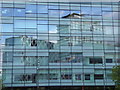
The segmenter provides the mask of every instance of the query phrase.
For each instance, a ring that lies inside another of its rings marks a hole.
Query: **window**
[[[33,66],[37,65],[37,64],[36,60],[39,59],[35,56],[24,56],[24,64],[27,66]]]
[[[107,79],[112,79],[112,74],[111,73],[107,73],[106,76]]]
[[[49,17],[55,17],[53,18],[58,17],[59,17],[59,15],[60,11],[58,10],[49,10]]]
[[[3,15],[1,16],[13,16],[13,8],[2,8],[1,14]]]
[[[3,62],[9,63],[7,62],[12,62],[13,54],[14,53],[9,52],[5,52],[3,55],[4,59],[3,60]]]
[[[48,31],[48,25],[38,25],[38,32],[45,33],[49,32]]]
[[[56,25],[49,25],[49,33],[57,33],[58,32],[57,27]]]
[[[90,74],[85,74],[85,80],[90,80]]]
[[[49,74],[49,80],[57,80],[58,79],[58,75],[53,73],[54,74]]]
[[[60,63],[60,53],[54,52],[50,52],[49,55],[49,62],[52,63]]]
[[[48,21],[46,20],[40,20],[39,19],[38,24],[48,24]]]
[[[24,75],[16,75],[14,79],[14,81],[32,81],[32,75],[26,75],[28,74]]]
[[[68,46],[73,46],[73,43],[69,42],[68,41]]]
[[[67,79],[65,80],[69,79],[72,79],[72,74],[65,74],[61,75],[62,80],[63,79]]]
[[[48,6],[46,5],[39,5],[38,8],[38,13],[48,13]]]
[[[112,59],[106,59],[106,63],[112,63]]]
[[[75,80],[81,80],[81,74],[75,74]]]
[[[26,13],[36,13],[36,12],[37,8],[36,10],[36,5],[29,5],[31,4],[28,5],[27,3],[26,8]]]
[[[87,7],[85,6],[85,7],[83,6],[81,7],[81,12],[84,12],[84,14],[91,14],[91,8],[90,7]],[[84,11],[85,11],[85,12]]]
[[[16,9],[15,7],[14,12],[14,16],[25,16],[25,9]]]
[[[53,49],[54,47],[54,43],[50,42],[48,42],[47,45],[48,49]]]
[[[32,75],[28,74],[30,75],[27,74],[25,75],[15,75],[14,80],[15,81],[32,81],[34,84],[36,81],[36,74],[30,74]]]
[[[101,15],[102,13],[102,11],[100,7],[92,7],[92,11],[91,9],[92,13],[92,15]]]
[[[1,30],[3,32],[13,32],[13,24],[2,24],[1,27],[2,27]],[[9,28],[9,29],[8,30],[8,28]]]
[[[90,64],[102,64],[103,60],[102,62],[102,58],[90,58],[89,61],[90,59]]]
[[[37,21],[33,20],[26,20],[25,23],[26,21],[26,26],[24,27],[29,28],[37,28]],[[28,31],[29,31],[29,30],[28,29]],[[34,31],[34,30],[33,29],[33,31]]]
[[[39,75],[39,79],[42,80],[48,80],[48,74],[46,73],[42,73],[40,74]]]
[[[94,74],[94,79],[104,79],[104,78],[103,74]]]
[[[37,40],[31,40],[31,46],[37,46]]]
[[[26,25],[25,20],[14,20],[14,28],[26,28]]]
[[[66,15],[70,14],[70,11],[68,10],[60,10],[59,13],[60,13],[60,17],[66,16]]]

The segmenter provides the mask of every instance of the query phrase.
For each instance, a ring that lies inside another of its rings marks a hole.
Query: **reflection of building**
[[[105,83],[108,83],[108,85],[114,85],[114,84],[111,80],[110,74],[111,72],[112,65],[114,65],[115,60],[114,55],[107,50],[107,48],[113,48],[113,46],[109,46],[105,44],[103,42],[102,37],[98,37],[96,36],[96,32],[101,32],[100,27],[98,30],[97,26],[95,29],[93,26],[98,23],[92,24],[92,29],[91,27],[91,23],[89,22],[84,22],[82,27],[80,21],[74,22],[74,21],[70,23],[72,24],[64,25],[65,26],[61,25],[58,27],[58,33],[60,33],[58,43],[56,43],[48,42],[44,40],[40,40],[25,36],[17,37],[13,37],[6,39],[6,48],[12,46],[10,47],[14,46],[15,47],[10,50],[14,49],[14,51],[12,52],[8,52],[10,51],[4,53],[4,61],[2,62],[10,62],[6,64],[12,66],[13,66],[13,86],[17,83],[21,84],[20,86],[24,85],[25,82],[26,86],[30,85],[26,83],[31,83],[32,86],[35,86],[36,83],[40,84],[40,86],[48,86],[48,81],[50,86],[55,85],[54,81],[55,82],[57,82],[57,85],[72,85],[74,82],[74,85],[78,85],[82,86],[84,82],[84,85],[90,85],[94,86],[95,84],[98,85],[104,85],[103,81],[106,79]],[[10,78],[12,78],[12,74],[8,76],[5,77],[7,78],[5,82],[8,87],[12,81]],[[19,72],[16,68],[16,65],[19,65],[21,70]],[[60,51],[54,49],[59,45]],[[17,48],[21,47],[21,51],[17,52]],[[103,44],[106,49],[106,51],[104,51],[103,46]],[[6,73],[8,72],[6,68]],[[82,29],[82,28],[86,28],[87,29]],[[73,33],[77,32],[77,34]],[[94,42],[93,40],[94,37]]]
[[[34,27],[31,28],[29,24],[25,27],[15,26],[15,29],[18,35],[17,36],[15,35],[5,39],[5,44],[3,56],[3,74],[5,78],[4,83],[5,87],[26,87],[53,86],[78,86],[82,87],[83,86],[88,87],[97,86],[105,87],[110,86],[114,86],[114,82],[112,81],[111,76],[112,71],[111,70],[113,66],[118,64],[115,60],[119,60],[117,54],[116,55],[117,48],[113,43],[111,44],[110,42],[114,42],[114,37],[108,35],[104,35],[104,30],[106,29],[102,25],[100,20],[97,20],[93,18],[92,19],[88,17],[83,14],[72,13],[72,14],[57,18],[50,17],[44,20],[43,15],[42,18],[38,18],[42,21]],[[46,22],[50,21],[50,19],[52,23],[59,20],[59,24],[54,24],[57,28],[56,32],[52,33],[49,33],[50,28],[47,28],[49,32],[44,32],[44,30],[47,27]],[[17,30],[24,30],[24,27],[26,31],[21,32],[19,36]],[[45,12],[39,15],[49,14]],[[31,19],[26,17],[26,21],[27,23],[27,19]],[[31,32],[27,31],[27,30],[31,29]],[[33,19],[33,21],[37,19],[31,18]],[[40,29],[37,28],[40,27]],[[41,30],[42,32],[39,31]]]

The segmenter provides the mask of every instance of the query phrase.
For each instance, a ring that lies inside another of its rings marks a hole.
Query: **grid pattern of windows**
[[[104,87],[114,85],[114,84],[110,76],[111,81],[107,81],[106,78],[108,74],[108,71],[111,71],[112,67],[119,64],[120,59],[118,53],[119,44],[118,35],[118,13],[119,3],[111,2],[106,3],[102,2],[81,2],[77,3],[73,2],[66,3],[60,2],[59,3],[55,2],[41,2],[37,1],[31,2],[9,2],[1,1],[1,24],[2,28],[0,32],[2,36],[1,37],[1,43],[3,59],[3,68],[6,79],[4,81],[5,86],[13,87],[18,84],[22,87],[27,86],[31,84],[31,86],[71,86],[95,86],[99,85]],[[104,80],[102,81],[96,81],[97,79]]]

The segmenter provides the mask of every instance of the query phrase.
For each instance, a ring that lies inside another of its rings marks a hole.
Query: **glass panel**
[[[48,32],[48,25],[38,25],[38,32],[41,33],[39,32],[46,33]]]
[[[2,8],[2,16],[13,16],[13,8]]]
[[[61,11],[57,10],[49,10],[49,17],[59,17],[59,12]]]
[[[37,8],[36,7],[38,6],[34,5],[31,5],[27,4],[26,7],[26,13],[36,13],[37,12]]]
[[[0,70],[0,79],[2,75],[2,78],[3,88],[6,89],[9,87],[11,89],[16,89],[16,90],[25,88],[28,89],[32,89],[36,90],[36,88],[43,89],[47,89],[48,86],[50,90],[64,89],[69,90],[73,90],[73,87],[77,90],[108,90],[106,89],[114,90],[117,83],[113,81],[112,75],[114,70],[112,70],[113,66],[115,70],[115,68],[120,62],[119,52],[118,50],[120,46],[119,43],[119,23],[118,14],[119,3],[107,2],[62,2],[40,2],[35,0],[26,2],[14,0],[15,1],[8,1],[4,0],[0,2],[2,7],[1,10],[1,32],[0,47],[1,51],[0,55],[1,62],[0,60],[0,65],[3,70]],[[18,86],[22,87],[24,88],[18,88]],[[68,86],[73,86],[72,88],[70,87]],[[59,87],[52,87],[57,86]],[[67,86],[69,87],[62,87]],[[75,87],[80,86],[82,87]]]
[[[81,7],[81,13],[84,14],[91,14],[91,7]]]
[[[25,22],[25,20],[14,20],[14,27],[17,28],[25,28],[26,27]]]
[[[38,10],[38,13],[48,13],[48,6],[46,5],[39,5],[37,6]]]
[[[25,9],[14,9],[14,16],[25,16]]]
[[[26,20],[26,28],[37,28],[37,21],[35,20]]]
[[[85,80],[90,80],[90,74],[85,74]]]
[[[13,24],[2,24],[2,32],[13,32]],[[9,29],[8,30],[8,28],[9,28]]]

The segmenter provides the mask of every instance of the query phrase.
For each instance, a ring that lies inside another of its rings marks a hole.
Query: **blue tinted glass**
[[[48,13],[48,9],[47,5],[38,5],[37,9],[38,7],[38,13]]]
[[[25,16],[25,9],[14,9],[14,16]]]
[[[38,32],[43,32],[44,33],[48,32],[48,25],[38,25]]]
[[[37,28],[37,21],[33,20],[26,20],[26,28]]]
[[[13,16],[13,8],[2,8],[2,16]]]
[[[2,32],[13,32],[13,24],[2,24]]]
[[[14,27],[17,28],[25,28],[26,27],[25,24],[25,20],[15,20],[14,23]]]
[[[36,7],[38,6],[34,5],[26,5],[26,13],[36,13],[36,9],[37,11]]]
[[[91,14],[91,7],[81,7],[81,13],[84,14]]]

